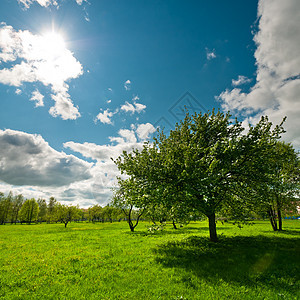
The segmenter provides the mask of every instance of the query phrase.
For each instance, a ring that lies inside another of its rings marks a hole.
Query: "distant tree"
[[[80,214],[80,220],[83,221],[88,220],[89,216],[89,214],[88,209],[82,208],[80,208],[81,213]]]
[[[48,209],[47,204],[45,199],[43,199],[39,198],[37,201],[39,207],[39,211],[38,218],[39,222],[46,221],[47,215],[47,211]]]
[[[78,206],[67,206],[59,203],[57,204],[56,213],[56,219],[61,222],[65,224],[65,228],[66,228],[68,223],[77,219],[80,218],[81,212],[81,211]]]
[[[11,212],[13,199],[13,195],[12,192],[8,192],[10,193],[5,197],[3,193],[0,193],[0,225],[2,225],[6,223]]]
[[[91,207],[88,210],[89,221],[92,221],[93,223],[98,221],[99,222],[104,222],[104,215],[103,208],[99,205],[95,205]]]
[[[24,198],[22,194],[16,195],[18,196],[13,197],[12,203],[11,218],[11,223],[16,223],[18,220],[20,210],[24,202]]]
[[[48,204],[47,211],[47,213],[46,218],[48,223],[50,223],[54,221],[55,221],[56,211],[57,201],[54,197],[50,197]]]
[[[22,206],[20,210],[20,211],[19,215],[21,222],[25,222],[29,224],[30,224],[33,222],[37,221],[39,211],[39,207],[37,202],[33,197],[32,199],[26,200]]]
[[[107,220],[112,223],[113,222],[114,212],[114,208],[108,204],[105,207],[104,206],[102,211],[104,219]]]

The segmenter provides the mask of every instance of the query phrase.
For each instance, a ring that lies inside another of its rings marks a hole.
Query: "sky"
[[[104,205],[108,203],[119,172],[110,157],[116,158],[125,150],[140,149],[145,141],[150,140],[158,127],[168,131],[183,117],[182,109],[185,105],[190,112],[207,112],[214,108],[230,112],[246,125],[256,123],[262,115],[268,115],[273,124],[278,124],[286,116],[284,140],[293,144],[296,149],[300,149],[300,25],[300,0],[227,0],[196,1],[190,0],[118,0],[1,0],[0,5],[0,192],[22,193],[27,199],[32,197],[48,199],[53,196],[63,203],[87,207],[97,204]]]

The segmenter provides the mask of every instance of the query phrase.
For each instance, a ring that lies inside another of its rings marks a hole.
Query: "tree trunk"
[[[278,230],[281,231],[282,231],[282,221],[281,210],[281,206],[280,197],[278,193],[276,193],[276,205],[277,209],[278,225]]]
[[[129,225],[131,232],[135,232],[134,231],[135,225],[134,227],[131,221],[129,224]]]
[[[209,220],[209,227],[210,237],[210,241],[215,242],[217,242],[218,241],[216,227],[215,217],[215,213],[211,213],[213,214],[207,215],[207,216]]]
[[[177,229],[177,227],[174,220],[172,222],[174,230],[175,229]]]
[[[282,219],[281,212],[280,208],[277,209],[278,223],[278,230],[281,231],[282,231]]]
[[[275,214],[272,208],[270,208],[268,212],[269,217],[273,230],[273,231],[277,231],[277,223]]]

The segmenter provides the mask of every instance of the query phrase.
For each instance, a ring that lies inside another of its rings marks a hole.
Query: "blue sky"
[[[193,103],[191,110],[219,108],[225,111],[229,110],[245,122],[255,123],[262,114],[267,114],[276,123],[288,115],[286,140],[299,147],[299,79],[300,61],[298,52],[300,39],[297,15],[300,9],[298,0],[283,1],[278,0],[210,1],[168,1],[132,0],[126,1],[94,0],[2,0],[0,6],[0,149],[0,191],[22,193],[27,197],[39,197],[48,198],[53,195],[62,202],[79,204],[86,207],[97,203],[106,204],[118,173],[109,158],[118,156],[122,150],[141,147],[143,141],[149,139],[157,126],[170,126],[177,121],[176,111],[184,104]]]

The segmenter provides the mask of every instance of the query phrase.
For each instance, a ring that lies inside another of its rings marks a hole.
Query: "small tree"
[[[47,213],[46,218],[48,223],[50,223],[54,221],[55,220],[57,204],[58,204],[56,199],[54,197],[50,197],[47,209]]]
[[[47,204],[45,199],[38,198],[37,202],[39,206],[39,211],[38,218],[39,222],[41,222],[46,221],[47,213]]]
[[[134,233],[134,230],[138,224],[141,217],[145,211],[148,203],[147,201],[147,197],[142,190],[142,186],[138,184],[133,178],[125,179],[118,178],[118,188],[114,189],[114,193],[112,203],[113,206],[121,210],[124,214],[126,218],[129,225],[130,230]],[[135,211],[136,217],[134,221],[133,214]]]
[[[24,202],[24,198],[22,194],[19,194],[13,198],[12,204],[11,219],[11,223],[15,223],[15,225],[17,221],[19,216],[19,212]]]
[[[97,221],[100,222],[100,221],[104,222],[103,208],[99,205],[94,205],[88,209],[89,221],[92,221],[93,223]]]
[[[57,204],[56,215],[56,219],[61,222],[65,224],[65,228],[66,228],[68,223],[79,218],[80,218],[81,211],[80,210],[78,206],[67,206],[59,203]]]
[[[1,225],[5,224],[8,220],[8,218],[12,208],[13,197],[12,192],[8,192],[10,193],[5,197],[3,193],[0,193],[0,225]]]
[[[20,215],[21,222],[25,222],[29,224],[30,224],[33,222],[37,221],[38,214],[39,210],[39,208],[38,204],[34,198],[31,199],[27,200],[26,200],[22,206],[20,212],[19,217]]]

